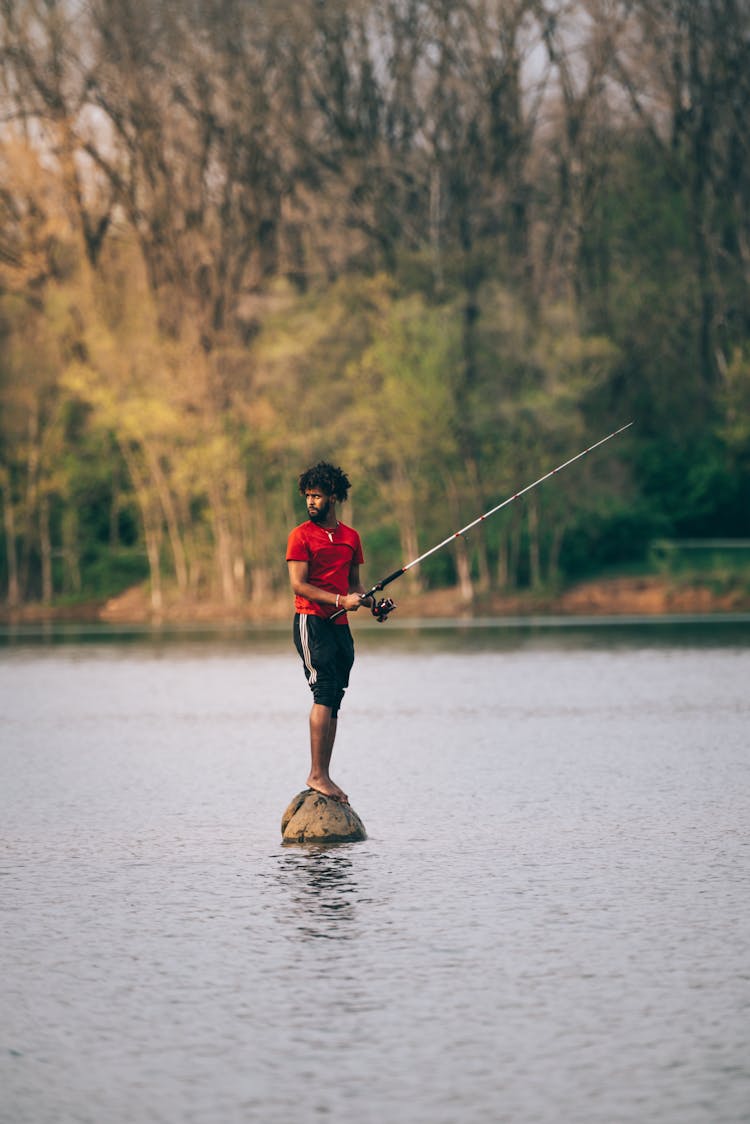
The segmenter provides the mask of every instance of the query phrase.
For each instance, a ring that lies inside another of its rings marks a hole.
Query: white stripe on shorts
[[[311,686],[317,681],[317,671],[312,662],[310,651],[308,633],[308,614],[301,614],[299,618],[299,624],[300,636],[303,652],[304,664],[310,673],[309,680]]]

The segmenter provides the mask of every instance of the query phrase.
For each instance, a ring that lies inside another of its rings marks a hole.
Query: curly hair
[[[322,494],[335,497],[339,502],[345,502],[351,484],[347,476],[341,469],[327,462],[321,461],[301,474],[299,478],[299,491],[303,496],[308,489],[319,489]]]

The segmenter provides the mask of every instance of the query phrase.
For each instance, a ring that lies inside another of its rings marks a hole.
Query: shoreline
[[[510,595],[478,595],[470,605],[462,601],[458,589],[451,588],[429,591],[415,596],[409,589],[396,596],[399,620],[464,622],[509,618],[600,618],[655,617],[712,617],[750,612],[750,591],[741,587],[717,590],[706,583],[681,583],[655,575],[640,577],[617,577],[580,582],[554,595],[524,591]],[[285,593],[260,605],[249,603],[233,608],[212,602],[184,601],[167,597],[160,613],[151,608],[146,586],[138,586],[104,602],[56,606],[30,604],[13,611],[0,607],[0,625],[82,624],[208,626],[274,626],[288,622],[294,612],[290,596]]]

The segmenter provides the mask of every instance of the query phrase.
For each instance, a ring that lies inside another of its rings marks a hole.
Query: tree
[[[363,352],[356,374],[363,384],[363,397],[352,417],[352,437],[349,442],[355,461],[374,479],[376,490],[382,493],[385,516],[395,518],[404,563],[419,556],[426,545],[419,532],[425,522],[429,530],[438,524],[434,514],[435,499],[456,467],[456,405],[453,388],[459,341],[459,320],[453,307],[428,307],[419,296],[386,300],[371,345]],[[421,572],[412,569],[407,577],[415,593],[424,587]]]
[[[692,265],[697,294],[699,362],[708,400],[728,362],[734,334],[745,334],[750,324],[747,209],[750,198],[750,162],[745,132],[750,98],[750,9],[734,0],[709,0],[705,3],[675,0],[665,5],[641,0],[634,4],[629,41],[618,54],[615,71],[636,114],[674,183],[684,192],[692,244]]]

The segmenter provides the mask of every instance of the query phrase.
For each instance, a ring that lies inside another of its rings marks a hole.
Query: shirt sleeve
[[[300,527],[297,527],[289,534],[287,546],[286,557],[286,561],[310,561],[310,550]]]

